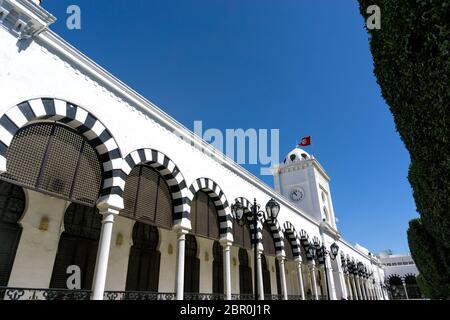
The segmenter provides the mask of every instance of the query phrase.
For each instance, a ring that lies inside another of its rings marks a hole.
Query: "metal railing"
[[[79,290],[57,289],[45,289],[23,288],[12,288],[0,287],[0,300],[89,300],[91,296],[91,290]]]
[[[88,290],[49,289],[27,288],[20,288],[0,287],[0,300],[90,300],[92,291]],[[106,291],[104,294],[104,300],[114,301],[127,300],[176,300],[176,293],[151,292],[143,291]],[[188,293],[184,293],[184,300],[191,301],[220,301],[225,300],[226,296],[222,294]],[[231,294],[231,300],[236,301],[254,300],[254,294]],[[277,295],[267,294],[263,296],[265,300],[283,300],[283,295]],[[302,300],[301,295],[288,295],[288,300]],[[305,300],[314,300],[311,295],[306,295]],[[322,297],[327,298],[324,296],[319,296],[319,300]]]
[[[288,295],[288,300],[302,300],[302,296],[300,295]],[[305,298],[306,300],[306,295]]]
[[[244,300],[253,300],[255,299],[255,295],[253,294],[232,294],[231,296],[231,300],[243,301]]]
[[[264,297],[265,300],[283,300],[283,295],[277,295],[269,294],[265,294]]]
[[[160,293],[156,292],[136,291],[106,291],[104,294],[104,300],[176,300],[176,293]]]
[[[214,294],[196,293],[184,293],[184,300],[225,300],[225,295],[223,294]]]

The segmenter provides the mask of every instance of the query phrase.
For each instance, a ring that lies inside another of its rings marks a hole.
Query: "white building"
[[[343,239],[336,226],[329,177],[316,159],[301,149],[294,149],[279,167],[273,169],[276,191],[199,139],[175,120],[75,49],[48,28],[56,19],[34,0],[0,0],[0,194],[0,295],[6,299],[52,298],[97,299],[145,298],[150,299],[244,299],[252,297],[256,270],[259,297],[269,299],[319,299],[328,296],[332,299],[388,299],[382,288],[384,273],[379,260],[360,247],[354,247]],[[273,218],[266,213],[257,221],[257,254],[254,260],[251,242],[253,198],[263,207],[273,198],[280,206],[279,216]],[[239,222],[230,206],[238,202],[246,208],[243,220]]]
[[[420,274],[410,254],[395,254],[384,252],[380,252],[377,256],[381,262],[385,273],[386,285],[387,285],[389,294],[391,299],[420,299],[422,296],[417,284],[416,277]]]

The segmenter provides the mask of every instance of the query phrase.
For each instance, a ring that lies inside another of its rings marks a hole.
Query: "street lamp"
[[[357,267],[358,272],[360,276],[362,276],[364,271],[364,266],[362,262],[358,262]]]
[[[250,209],[251,209],[253,226],[254,252],[254,276],[255,300],[258,300],[258,289],[257,266],[257,222],[264,214],[259,205],[254,198],[254,202]],[[246,222],[246,218],[244,216],[244,208],[241,202],[236,199],[235,203],[231,207],[232,212],[234,213],[239,225],[243,226]],[[268,215],[272,220],[276,220],[280,210],[280,206],[274,199],[270,199],[265,208]]]
[[[327,251],[325,245],[323,245],[320,249],[320,256],[318,256],[323,258],[323,259],[326,283],[327,292],[328,300],[330,300],[330,296],[328,280],[326,261],[326,256],[329,255],[332,260],[335,260],[338,255],[339,250],[339,246],[335,243],[333,243],[330,247],[331,251]]]

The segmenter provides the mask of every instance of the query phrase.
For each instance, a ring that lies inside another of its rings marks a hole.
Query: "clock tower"
[[[272,171],[274,179],[275,190],[288,199],[291,203],[313,219],[320,223],[325,220],[331,228],[337,230],[330,190],[330,178],[317,160],[307,152],[299,148],[294,148],[286,157],[282,163],[274,167]]]

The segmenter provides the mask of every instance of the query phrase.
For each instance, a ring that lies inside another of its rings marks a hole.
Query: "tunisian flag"
[[[306,146],[310,146],[311,144],[311,136],[307,136],[307,137],[302,138],[300,144],[299,142],[299,146],[306,147]]]

